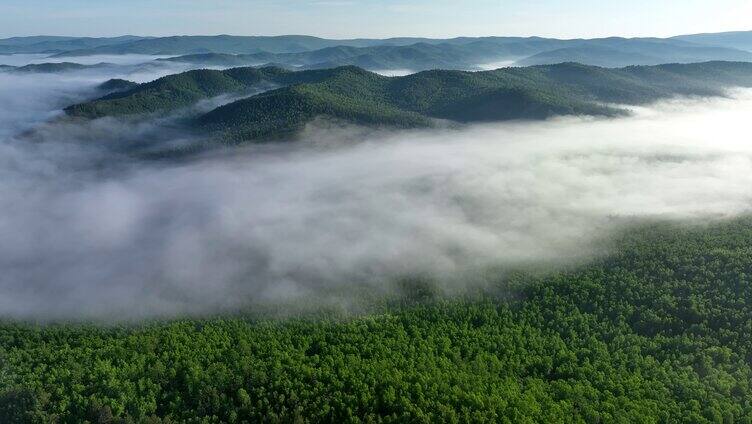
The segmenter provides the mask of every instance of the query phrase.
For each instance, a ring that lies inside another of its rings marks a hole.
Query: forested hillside
[[[14,66],[6,66],[0,67],[0,70],[7,72],[20,73],[57,73],[87,70],[102,69],[113,65],[106,63],[102,63],[90,65],[86,65],[69,62],[56,62],[54,63],[50,63],[30,64],[16,67]]]
[[[235,142],[290,136],[314,118],[322,115],[357,124],[399,127],[426,126],[433,118],[461,122],[498,121],[514,119],[542,119],[563,115],[616,115],[624,112],[603,103],[640,104],[680,95],[719,96],[730,86],[752,86],[752,63],[710,62],[699,64],[609,69],[571,63],[521,68],[508,68],[483,72],[443,71],[427,71],[403,77],[384,77],[353,67],[335,68],[326,80],[282,88],[247,98],[218,108],[197,119],[198,127],[223,134],[224,141]]]
[[[462,299],[444,299],[424,283],[415,283],[402,299],[363,317],[334,316],[276,321],[253,318],[200,319],[117,327],[81,325],[40,326],[6,322],[0,328],[0,422],[214,422],[609,422],[752,423],[752,220],[746,218],[699,228],[672,224],[649,224],[624,232],[606,257],[586,266],[537,278],[524,274],[502,279],[483,294]]]
[[[402,77],[387,77],[352,67],[292,72],[275,67],[253,68],[236,68],[223,71],[197,70],[169,76],[108,95],[96,100],[66,108],[67,115],[88,118],[167,112],[189,106],[202,99],[229,93],[250,96],[223,106],[195,119],[194,127],[217,135],[219,139],[230,143],[288,137],[317,117],[324,116],[362,125],[398,127],[402,128],[428,126],[436,119],[460,122],[499,121],[514,119],[542,119],[563,115],[618,115],[625,111],[604,104],[642,104],[679,95],[721,96],[728,87],[752,87],[752,64],[737,62],[708,62],[699,64],[640,66],[612,69],[568,63],[477,72],[455,71],[428,71]],[[283,87],[251,96],[253,90],[260,91],[277,86]]]
[[[114,78],[106,81],[97,86],[98,89],[105,92],[109,94],[116,92],[120,92],[129,90],[139,85],[134,82],[126,80]]]
[[[253,68],[247,67],[224,70],[194,70],[163,77],[151,82],[135,85],[130,85],[127,89],[84,103],[70,106],[64,110],[70,116],[89,118],[108,116],[136,115],[160,112],[167,112],[194,104],[200,100],[229,93],[240,94],[264,86],[286,85],[320,81],[332,75],[330,70],[318,70],[302,72],[293,72],[274,67]]]

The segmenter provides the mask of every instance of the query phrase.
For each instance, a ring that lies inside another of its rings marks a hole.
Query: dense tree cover
[[[396,127],[408,127],[427,126],[431,123],[427,117],[389,103],[386,97],[389,87],[390,79],[355,67],[341,67],[323,71],[305,71],[305,73],[326,73],[327,77],[315,82],[294,85],[260,94],[216,109],[198,118],[197,123],[201,128],[223,133],[227,140],[234,142],[252,139],[264,139],[288,136],[301,128],[308,122],[319,116],[334,117],[348,121],[366,125],[386,125]]]
[[[196,70],[163,77],[151,82],[138,85],[127,90],[110,94],[90,102],[70,106],[65,109],[67,115],[91,118],[167,111],[191,105],[199,100],[229,92],[236,92],[244,90],[251,84],[258,81],[262,71],[258,71],[258,76],[249,71],[252,82],[235,78],[221,71],[203,70]]]
[[[263,67],[259,68],[243,67],[220,71],[207,69],[193,70],[163,77],[147,83],[138,84],[91,101],[66,107],[65,112],[70,116],[89,118],[109,116],[135,115],[170,111],[189,106],[201,100],[229,93],[239,94],[264,85],[289,85],[314,82],[324,80],[332,75],[333,70],[314,70],[303,72],[292,72],[276,67]]]
[[[323,115],[362,125],[380,125],[402,127],[428,126],[434,118],[463,122],[520,119],[540,119],[561,115],[613,115],[623,112],[602,103],[639,104],[678,95],[716,96],[723,94],[723,89],[733,86],[752,86],[752,64],[737,62],[709,62],[685,65],[636,66],[618,69],[612,69],[569,63],[478,72],[434,70],[401,77],[385,77],[351,66],[293,72],[275,67],[252,68],[248,67],[225,70],[196,70],[168,76],[65,109],[68,115],[88,118],[165,112],[192,105],[199,100],[228,93],[238,94],[274,84],[283,87],[224,105],[196,119],[196,124],[204,129],[222,133],[225,140],[235,142],[285,136],[299,129],[315,117]]]
[[[113,327],[82,325],[37,325],[7,322],[0,325],[0,422],[415,422],[610,422],[751,423],[752,414],[752,218],[705,225],[653,224],[631,229],[613,243],[608,254],[591,263],[555,273],[508,276],[480,295],[459,299],[442,298],[427,286],[416,285],[410,297],[362,317],[323,317],[274,320],[242,317],[186,320]]]
[[[323,115],[358,124],[408,127],[427,125],[434,118],[463,122],[517,119],[540,119],[561,115],[616,115],[623,111],[606,106],[602,103],[640,104],[677,95],[721,95],[727,86],[752,86],[752,64],[736,62],[709,62],[685,65],[636,66],[619,69],[610,69],[571,63],[521,68],[510,68],[481,72],[434,70],[401,77],[383,77],[355,67],[343,67],[329,70],[327,78],[318,81],[286,87],[240,100],[220,107],[198,118],[197,123],[203,128],[224,133],[225,139],[234,142],[280,137],[301,128],[316,116]]]
[[[132,89],[139,85],[136,83],[128,80],[113,78],[102,83],[97,86],[98,89],[109,94],[116,92],[120,92]]]

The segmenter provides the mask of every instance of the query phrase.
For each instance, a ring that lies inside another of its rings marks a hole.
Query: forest
[[[441,423],[611,423],[752,424],[752,143],[752,31],[696,33],[701,30],[734,29],[729,19],[752,15],[749,5],[699,7],[699,2],[594,8],[551,1],[471,5],[443,1],[442,7],[374,7],[358,1],[272,2],[124,2],[95,7],[42,0],[1,7],[0,89],[0,424]],[[456,36],[494,33],[503,22],[511,32],[544,36]],[[311,35],[239,35],[270,30],[275,34],[315,32]]]
[[[89,423],[396,422],[422,422],[743,423],[752,423],[752,218],[743,217],[702,224],[661,221],[636,223],[603,246],[603,254],[589,262],[556,270],[506,272],[460,297],[448,297],[423,278],[404,282],[404,290],[353,316],[325,310],[313,315],[274,319],[249,312],[233,316],[192,318],[113,325],[90,323],[25,323],[6,321],[0,325],[0,423]]]
[[[157,113],[163,114],[193,105],[198,101],[222,95],[241,97],[206,113],[188,118],[187,126],[221,143],[232,144],[291,138],[315,118],[324,117],[351,124],[373,127],[408,128],[435,126],[437,121],[454,123],[538,120],[567,115],[618,116],[628,114],[626,110],[608,104],[641,105],[678,96],[724,96],[728,88],[752,86],[752,64],[737,62],[707,62],[707,63],[640,66],[611,69],[572,63],[501,69],[483,72],[436,70],[400,77],[386,77],[352,66],[318,70],[290,71],[275,67],[248,67],[223,70],[195,70],[163,77],[147,83],[132,86],[91,101],[66,107],[65,111],[71,118],[90,119],[111,116],[146,116]]]

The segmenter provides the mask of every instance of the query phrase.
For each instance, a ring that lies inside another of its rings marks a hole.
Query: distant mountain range
[[[431,44],[423,42],[404,46],[380,46],[362,47],[340,46],[311,51],[295,53],[261,53],[238,55],[211,53],[179,56],[161,60],[167,61],[220,66],[244,66],[271,63],[304,69],[319,69],[350,65],[372,70],[407,69],[415,71],[434,69],[446,69],[479,70],[482,63],[488,60],[520,55],[522,50],[535,51],[521,46],[512,47],[486,41],[477,41],[469,44]]]
[[[47,63],[31,64],[20,66],[16,66],[0,65],[0,72],[23,73],[59,73],[75,71],[100,69],[117,67],[117,65],[109,63],[102,63],[87,65],[69,62],[45,62]]]
[[[545,51],[521,60],[516,64],[525,65],[550,64],[571,61],[607,67],[620,67],[632,65],[654,65],[666,63],[688,63],[719,60],[732,61],[751,61],[752,52],[725,47],[699,45],[679,40],[606,38],[579,42],[575,46]]]
[[[209,66],[243,66],[273,63],[304,69],[327,68],[350,65],[372,70],[408,69],[414,71],[438,69],[480,70],[487,67],[486,63],[506,60],[510,64],[521,66],[575,62],[606,67],[622,67],[632,65],[655,65],[665,63],[690,63],[719,60],[728,61],[752,61],[752,52],[722,47],[710,47],[677,40],[608,38],[593,40],[576,40],[563,42],[556,40],[532,40],[510,43],[500,40],[483,39],[461,44],[446,43],[432,44],[422,42],[405,46],[331,47],[307,52],[274,54],[262,53],[237,55],[213,53],[178,56],[162,60]]]
[[[737,86],[752,87],[752,63],[732,62],[709,62],[696,64],[676,64],[653,66],[635,66],[613,69],[570,63],[501,69],[482,72],[450,71],[426,71],[403,77],[386,77],[353,66],[293,72],[278,68],[236,68],[228,70],[196,70],[168,76],[144,84],[118,83],[122,90],[89,102],[68,107],[65,112],[73,118],[88,119],[109,116],[127,116],[148,118],[152,113],[163,114],[192,105],[201,100],[225,94],[246,97],[189,119],[189,126],[207,133],[220,142],[229,144],[290,138],[312,120],[322,116],[358,125],[402,128],[429,127],[440,121],[457,122],[489,122],[516,119],[540,119],[563,115],[620,115],[626,111],[606,104],[641,104],[679,95],[721,96],[727,88]],[[252,90],[264,92],[250,95]]]
[[[672,38],[675,39],[710,46],[718,46],[743,50],[752,51],[752,31],[738,31],[734,32],[712,33],[686,35],[674,37]]]
[[[572,62],[609,67],[620,67],[632,65],[653,65],[665,63],[689,63],[720,60],[727,61],[752,61],[752,32],[686,35],[670,38],[612,38],[564,40],[535,37],[494,37],[439,39],[411,38],[334,40],[298,35],[268,37],[260,36],[204,36],[85,38],[61,37],[25,37],[0,40],[0,53],[34,53],[45,54],[68,61],[79,56],[136,54],[172,56],[167,61],[187,63],[196,66],[223,67],[258,65],[272,63],[285,67],[305,69],[325,68],[352,65],[371,70],[409,70],[450,69],[473,70],[487,69],[494,63],[507,63],[521,66]]]
[[[239,36],[220,35],[216,36],[177,36],[135,39],[120,43],[109,43],[105,45],[75,49],[61,49],[59,56],[67,57],[106,54],[128,54],[173,55],[204,53],[220,53],[243,54],[263,52],[276,53],[292,53],[316,50],[328,47],[342,46],[365,47],[379,45],[407,45],[422,42],[430,42],[440,43],[442,40],[431,40],[419,38],[365,39],[338,40],[326,39],[310,36],[295,35],[275,36]],[[4,41],[0,40],[0,46]]]
[[[102,48],[109,46],[120,45],[147,39],[144,37],[130,36],[126,36],[103,38],[79,37],[38,36],[33,36],[29,37],[17,37],[0,39],[0,54],[53,54],[71,51],[83,51],[87,49]]]

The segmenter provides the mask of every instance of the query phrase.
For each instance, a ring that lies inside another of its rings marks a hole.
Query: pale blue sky
[[[665,36],[689,33],[752,29],[752,0],[463,0],[148,0],[0,0],[0,37],[20,35],[65,35],[104,36],[128,34],[143,35],[206,34],[262,35],[307,34],[333,38],[411,36],[439,37],[493,35],[536,35],[566,38],[611,36]]]

